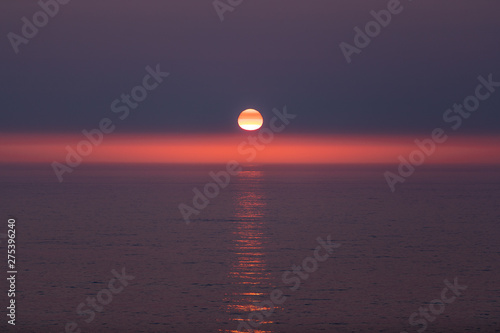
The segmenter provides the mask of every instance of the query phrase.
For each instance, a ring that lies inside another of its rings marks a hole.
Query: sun
[[[252,109],[247,109],[242,112],[241,113],[238,118],[238,123],[241,128],[248,131],[253,131],[258,129],[262,126],[263,122],[263,118],[261,114],[256,110]]]

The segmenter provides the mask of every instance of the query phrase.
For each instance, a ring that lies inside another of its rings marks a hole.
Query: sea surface
[[[384,171],[395,166],[245,166],[238,175],[231,176],[229,185],[215,192],[208,205],[192,216],[188,225],[179,211],[179,204],[193,205],[194,188],[203,191],[205,184],[214,182],[208,173],[224,170],[226,166],[110,165],[80,166],[60,184],[49,166],[10,165],[0,167],[1,218],[0,235],[1,268],[6,271],[8,216],[16,218],[16,326],[7,324],[8,284],[4,281],[0,299],[4,313],[0,322],[0,332],[44,333],[79,332],[246,332],[249,326],[257,332],[429,332],[500,332],[500,169],[489,167],[448,167],[422,166],[392,193],[383,176]],[[445,293],[449,303],[440,302],[446,279],[452,286],[456,280],[462,289]],[[87,302],[97,297],[104,302],[93,309]],[[128,278],[123,283],[115,279],[114,270],[117,275],[124,271]],[[335,246],[317,248],[329,238]],[[425,312],[431,305],[435,312]],[[413,325],[408,321],[414,312]]]

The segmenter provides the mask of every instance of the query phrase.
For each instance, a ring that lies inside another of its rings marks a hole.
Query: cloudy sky
[[[245,0],[232,11],[225,12],[222,23],[210,0],[157,1],[105,0],[73,1],[59,7],[59,11],[28,43],[19,45],[19,54],[15,53],[6,35],[11,32],[21,35],[22,17],[31,18],[40,8],[35,1],[5,0],[0,5],[2,16],[1,33],[5,36],[0,46],[2,64],[0,130],[4,132],[70,133],[95,126],[103,117],[112,116],[110,103],[142,82],[146,66],[159,66],[171,75],[119,124],[118,132],[192,133],[209,132],[222,133],[234,131],[238,114],[245,108],[256,108],[269,118],[272,108],[286,107],[300,117],[288,130],[294,132],[335,134],[354,133],[427,133],[443,123],[442,116],[445,110],[474,92],[478,76],[491,74],[500,81],[500,25],[498,19],[500,3],[495,1],[431,0],[401,1],[402,9],[370,44],[348,64],[339,47],[340,42],[353,43],[355,26],[363,28],[372,18],[369,11],[386,9],[388,1],[297,1]],[[496,133],[500,128],[500,93],[483,103],[478,111],[464,123],[460,133]]]

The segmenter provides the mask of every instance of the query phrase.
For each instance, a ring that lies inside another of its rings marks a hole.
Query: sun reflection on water
[[[255,311],[265,311],[270,309],[257,304],[268,299],[271,288],[270,277],[266,261],[266,243],[270,240],[266,232],[267,224],[265,217],[265,211],[266,205],[265,194],[262,188],[263,182],[263,171],[242,171],[237,177],[234,185],[236,189],[235,200],[235,209],[233,225],[233,234],[234,238],[232,250],[233,259],[228,276],[232,284],[231,291],[226,292],[224,299],[225,311],[229,317],[229,322],[234,324],[235,330],[223,330],[219,332],[247,332],[247,330],[240,330],[236,329],[242,320],[248,323],[248,315]],[[256,333],[273,333],[265,328],[267,324],[273,324],[271,320],[267,319],[256,328],[252,327]]]

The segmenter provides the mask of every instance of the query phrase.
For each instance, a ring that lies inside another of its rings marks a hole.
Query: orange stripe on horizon
[[[247,137],[256,137],[257,133],[243,133],[227,135],[202,135],[198,134],[170,135],[109,134],[103,138],[102,144],[92,147],[92,153],[83,157],[83,163],[225,163],[230,160],[236,160],[240,162],[265,163],[355,163],[363,164],[380,163],[399,163],[398,155],[408,158],[411,152],[418,149],[414,142],[416,138],[423,141],[427,137],[401,136],[371,136],[349,135],[340,136],[326,135],[298,135],[276,134],[272,142],[255,147],[251,144]],[[86,138],[82,136],[68,135],[0,134],[0,163],[50,163],[54,161],[64,163],[66,156],[66,145],[76,149],[77,143]],[[500,136],[450,136],[447,142],[436,145],[435,152],[424,163],[443,164],[500,164],[500,148],[498,144]],[[254,154],[256,159],[247,161]]]

